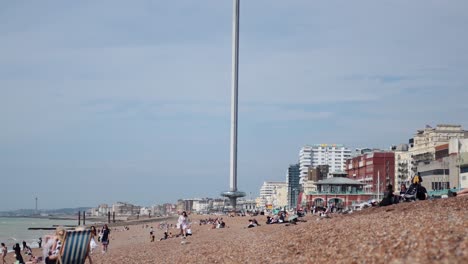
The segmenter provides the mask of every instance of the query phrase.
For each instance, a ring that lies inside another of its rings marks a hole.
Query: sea
[[[28,245],[32,248],[38,248],[38,239],[43,236],[47,234],[54,234],[54,230],[28,230],[28,228],[33,227],[54,227],[55,225],[62,226],[77,225],[77,220],[48,219],[46,218],[29,218],[31,217],[24,218],[0,217],[0,242],[5,244],[10,252],[14,244],[18,243],[21,245],[23,241],[26,241]]]

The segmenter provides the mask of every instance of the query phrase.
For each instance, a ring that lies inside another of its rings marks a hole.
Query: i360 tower
[[[232,84],[231,107],[231,124],[230,157],[230,187],[229,191],[223,192],[221,195],[229,198],[231,206],[236,210],[237,198],[244,197],[245,193],[237,190],[237,134],[238,112],[238,78],[239,46],[239,18],[240,0],[233,0],[233,22],[232,65]]]

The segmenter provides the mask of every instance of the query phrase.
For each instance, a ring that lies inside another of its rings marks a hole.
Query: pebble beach
[[[250,217],[224,217],[227,227],[223,229],[213,229],[208,225],[199,225],[199,220],[217,216],[191,215],[193,235],[183,239],[181,237],[158,241],[163,235],[163,230],[157,229],[158,223],[149,223],[155,230],[156,241],[150,242],[149,228],[144,228],[140,225],[132,225],[128,231],[120,227],[113,227],[108,253],[103,254],[99,248],[92,253],[93,263],[271,263],[468,263],[468,196],[406,203],[383,207],[374,207],[350,214],[333,214],[330,219],[309,214],[295,225],[277,224],[265,225],[266,216],[255,216],[261,226],[246,229]],[[7,263],[13,263],[13,253],[8,253]],[[177,233],[177,229],[170,229],[173,234]],[[41,254],[39,249],[35,249],[36,254]]]

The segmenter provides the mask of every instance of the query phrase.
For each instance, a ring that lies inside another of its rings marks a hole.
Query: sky
[[[0,211],[23,208],[34,208],[34,197],[39,197],[39,208],[55,208],[87,206],[124,201],[146,206],[175,201],[179,198],[214,197],[229,189],[229,159],[231,72],[232,5],[231,0],[125,1],[19,1],[0,1]],[[300,148],[305,144],[338,143],[352,148],[367,147],[385,148],[407,142],[419,128],[440,123],[459,124],[468,129],[468,27],[468,1],[395,0],[381,1],[241,0],[240,33],[238,163],[238,189],[255,198],[263,181],[285,181],[288,165],[297,162]]]

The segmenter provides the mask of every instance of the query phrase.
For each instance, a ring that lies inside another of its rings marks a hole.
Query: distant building
[[[240,200],[239,203],[239,207],[240,205],[242,209],[247,212],[252,212],[257,210],[257,204],[255,200]]]
[[[107,205],[109,204],[100,204],[97,209],[98,212],[98,216],[107,216],[108,214],[111,210],[111,208]]]
[[[468,167],[468,139],[451,138],[448,144],[444,144],[434,147],[434,160],[421,161],[416,164],[417,172],[421,175],[423,180],[422,185],[429,191],[435,193],[439,191],[455,188],[464,188],[468,187],[467,181]]]
[[[287,184],[280,184],[282,185],[277,185],[272,196],[272,204],[273,208],[283,208],[287,206],[288,204],[288,188]]]
[[[315,167],[309,167],[308,174],[308,181],[315,182],[328,178],[329,172],[329,166],[327,165],[319,165]]]
[[[141,207],[140,210],[139,215],[144,216],[148,216],[152,215],[152,208],[146,207]]]
[[[263,202],[266,206],[267,207],[272,207],[273,205],[274,197],[275,199],[274,195],[276,195],[278,191],[278,189],[283,188],[287,191],[287,186],[288,186],[286,182],[279,182],[265,181],[261,187],[260,190],[260,197],[263,201]],[[285,193],[285,198],[284,198],[287,202],[287,196]]]
[[[454,138],[463,139],[467,131],[463,130],[461,125],[439,124],[434,128],[428,126],[424,129],[418,130],[412,139],[409,140],[410,146],[410,151],[415,155],[428,152],[435,152],[435,147],[443,144],[447,144],[450,139]]]
[[[395,169],[395,154],[392,152],[374,152],[361,155],[348,160],[347,163],[347,170],[348,178],[358,181],[365,184],[363,187],[363,191],[367,193],[382,194],[386,190],[386,186],[390,184],[394,185]]]
[[[179,199],[177,202],[177,211],[182,212],[182,211],[191,212],[193,208],[194,199]]]
[[[460,125],[454,125],[440,124],[433,128],[428,125],[423,129],[418,130],[414,136],[409,141],[407,145],[405,144],[391,148],[395,153],[395,190],[398,191],[403,183],[408,186],[414,176],[418,172],[423,172],[427,175],[432,175],[429,179],[434,179],[434,191],[443,186],[451,185],[449,182],[455,183],[447,179],[447,170],[449,170],[447,163],[453,164],[448,157],[443,158],[444,155],[447,156],[447,145],[451,139],[463,139],[467,133]],[[452,178],[455,178],[454,171],[452,168]],[[432,183],[428,186],[432,190]],[[442,158],[446,161],[441,162]],[[427,165],[432,164],[431,167]],[[434,170],[433,173],[429,171]],[[439,162],[434,161],[439,160]]]
[[[288,167],[287,177],[286,182],[287,182],[288,194],[288,205],[291,209],[296,207],[297,197],[300,191],[301,186],[300,186],[299,182],[300,178],[300,165],[298,164],[293,164]]]
[[[161,216],[165,215],[165,210],[164,210],[162,205],[156,205],[152,206],[152,209],[153,215],[157,216]]]
[[[207,198],[204,198],[200,199],[195,199],[193,200],[192,209],[193,212],[201,213],[205,214],[209,212],[211,208],[212,203],[212,199]]]
[[[320,165],[328,165],[329,172],[345,171],[346,161],[348,159],[351,157],[351,150],[343,145],[339,144],[317,144],[310,146],[305,146],[300,150],[299,155],[299,160],[301,175],[300,174],[301,179],[300,183],[302,184],[307,181],[308,175],[308,171],[310,167],[314,168]]]
[[[140,213],[140,206],[137,206],[129,203],[123,202],[117,202],[117,203],[112,205],[112,212],[115,212],[115,214],[120,216],[124,215],[128,215],[128,216],[132,215],[136,215]]]
[[[413,164],[412,163],[412,159],[411,154],[409,151],[409,147],[407,144],[403,144],[396,147],[391,147],[395,154],[395,166],[394,187],[395,191],[400,191],[401,184],[405,184],[408,187],[410,184],[411,179],[414,175],[412,168]]]
[[[367,201],[372,198],[372,194],[364,191],[364,187],[365,183],[347,178],[341,177],[335,177],[326,179],[317,182],[317,191],[307,193],[306,195],[307,199],[306,206],[310,208],[314,206],[326,207],[330,204],[332,204],[339,208],[345,208],[357,203]]]

